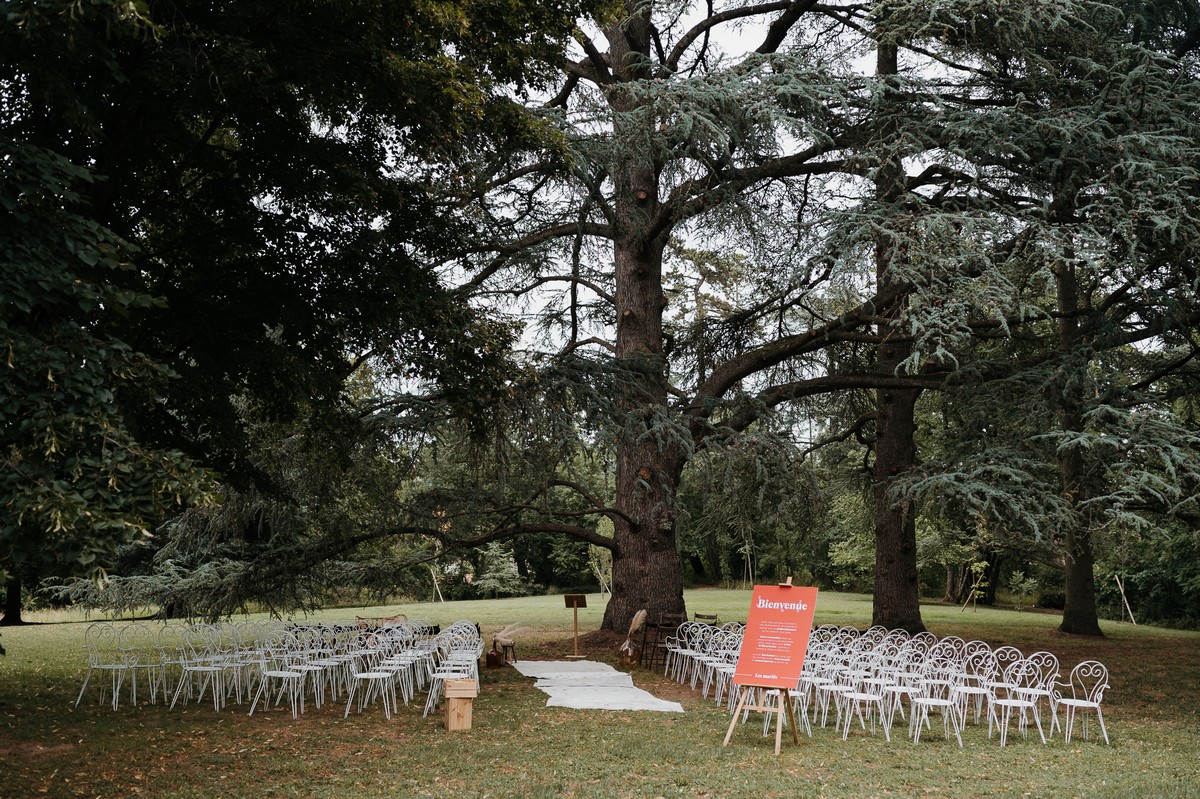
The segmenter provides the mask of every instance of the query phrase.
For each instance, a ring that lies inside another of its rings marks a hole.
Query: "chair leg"
[[[78,707],[79,704],[86,689],[92,673],[93,669],[89,666],[79,693],[74,707]]]
[[[1097,717],[1106,745],[1111,745],[1105,727],[1101,709],[1097,704],[1096,711]]]
[[[261,697],[266,686],[267,681],[265,677],[260,678],[258,686],[254,694],[248,715],[252,716]]]

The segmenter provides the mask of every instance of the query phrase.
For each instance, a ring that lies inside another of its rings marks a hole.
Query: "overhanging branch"
[[[939,388],[944,384],[944,376],[873,374],[859,374],[831,375],[776,385],[759,392],[747,407],[733,415],[722,427],[739,432],[743,431],[760,418],[764,412],[787,402],[816,395],[851,389],[870,390],[874,389],[919,390]]]
[[[462,295],[471,293],[479,287],[507,264],[509,257],[535,246],[555,239],[575,236],[581,233],[602,238],[612,238],[612,229],[607,224],[571,222],[538,230],[512,242],[495,248],[496,257],[479,271],[474,278],[459,286],[455,293]]]
[[[796,4],[790,0],[779,0],[773,2],[730,9],[717,14],[710,15],[687,31],[676,43],[667,57],[664,66],[671,72],[677,71],[680,59],[695,40],[711,29],[723,23],[738,19],[786,10]]]
[[[892,285],[830,322],[801,334],[784,337],[766,343],[727,361],[715,369],[706,381],[699,386],[688,413],[697,419],[707,415],[710,404],[704,400],[722,397],[732,386],[747,377],[798,355],[824,348],[830,343],[839,339],[840,334],[872,322],[881,310],[892,306],[907,290],[906,286]]]

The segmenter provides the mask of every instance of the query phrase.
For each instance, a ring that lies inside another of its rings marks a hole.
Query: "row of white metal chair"
[[[826,727],[832,716],[835,729],[845,740],[855,720],[862,729],[882,729],[888,741],[896,714],[908,720],[908,736],[917,744],[924,729],[931,729],[930,715],[938,714],[946,739],[953,737],[962,745],[961,733],[968,722],[986,720],[989,738],[996,729],[1001,747],[1006,745],[1012,719],[1023,737],[1034,727],[1043,743],[1059,727],[1069,743],[1078,717],[1082,719],[1084,737],[1088,736],[1088,717],[1094,713],[1106,744],[1108,740],[1101,705],[1108,686],[1108,672],[1102,663],[1091,659],[1078,664],[1063,678],[1057,656],[1044,650],[1026,656],[1013,646],[993,646],[952,636],[940,638],[927,631],[910,636],[906,631],[874,627],[864,632],[848,627],[823,626],[813,629],[801,677],[793,693],[796,720],[810,735],[813,722]],[[742,642],[740,629],[684,624],[670,642],[665,673],[700,690],[733,710],[741,690],[762,690],[731,685]],[[1049,730],[1042,726],[1043,707],[1049,714]],[[769,705],[762,696],[752,704]]]
[[[478,679],[477,665],[484,646],[476,624],[460,620],[443,630],[419,621],[402,621],[377,627],[360,625],[295,625],[278,622],[249,622],[196,625],[96,622],[85,631],[86,673],[75,705],[81,701],[94,675],[102,675],[101,698],[117,710],[126,683],[130,700],[137,703],[139,682],[145,681],[151,702],[170,696],[172,709],[180,702],[203,701],[206,693],[217,711],[230,700],[250,700],[250,715],[260,707],[287,699],[294,718],[303,712],[309,697],[319,708],[326,700],[346,697],[345,716],[356,703],[359,710],[378,699],[389,719],[401,701],[407,705],[417,691],[429,685],[425,713],[436,707],[445,678]]]

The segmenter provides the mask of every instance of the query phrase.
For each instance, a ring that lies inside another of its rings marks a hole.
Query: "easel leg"
[[[727,746],[731,739],[733,732],[746,704],[750,690],[743,688],[737,707],[732,718],[722,746]],[[738,686],[735,685],[733,690],[737,690]]]
[[[784,717],[784,703],[786,694],[786,690],[782,689],[778,691],[778,707],[776,713],[775,755],[779,756],[781,752],[781,740]]]
[[[781,699],[786,701],[786,709],[793,736],[793,740],[796,745],[799,745],[798,733],[795,712],[792,702],[790,698],[790,693],[788,689],[783,689],[781,693],[782,695]]]

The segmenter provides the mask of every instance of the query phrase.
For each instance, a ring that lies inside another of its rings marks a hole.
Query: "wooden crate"
[[[473,699],[478,694],[477,686],[474,680],[447,680],[444,687],[446,700],[446,716],[445,725],[447,730],[470,730],[472,726],[472,709]]]
[[[444,682],[444,694],[446,698],[473,698],[477,696],[478,690],[476,682],[470,679],[451,679]]]

